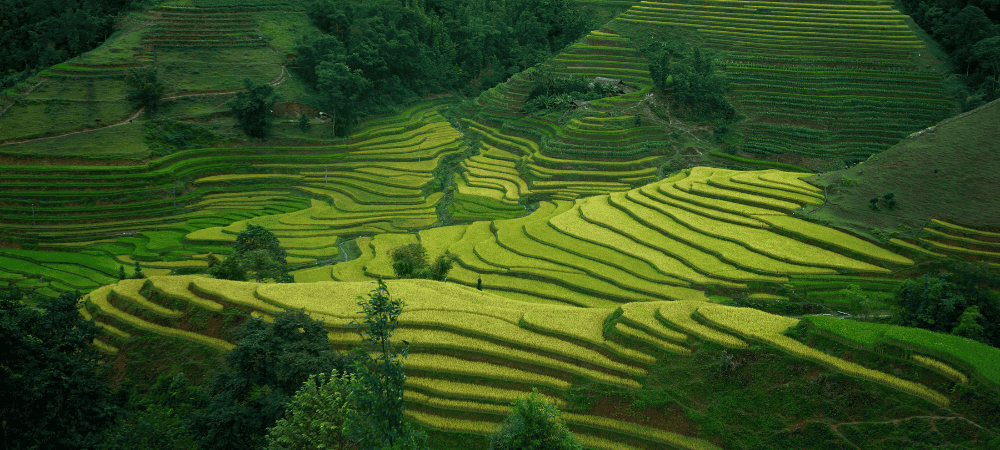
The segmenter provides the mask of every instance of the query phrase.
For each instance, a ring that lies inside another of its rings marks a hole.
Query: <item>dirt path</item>
[[[137,118],[144,112],[144,108],[140,108],[131,115],[113,123],[99,127],[67,132],[51,136],[17,140],[9,140],[0,142],[0,146],[7,145],[19,144],[73,135],[76,134],[93,132],[130,123]],[[172,100],[182,98],[205,96],[227,95],[245,91],[245,89],[236,89],[234,90],[225,90],[198,92],[183,94],[177,94],[163,97],[161,100]],[[268,82],[269,86],[277,86],[286,80],[287,69],[284,65],[280,65],[281,70],[276,78]],[[32,90],[43,82],[44,80],[39,82]]]

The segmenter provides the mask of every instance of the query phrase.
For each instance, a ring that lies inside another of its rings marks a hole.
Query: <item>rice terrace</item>
[[[0,407],[5,449],[596,449],[1000,449],[1000,9],[995,2],[946,0],[360,0],[0,0],[0,310],[4,348],[0,355]]]

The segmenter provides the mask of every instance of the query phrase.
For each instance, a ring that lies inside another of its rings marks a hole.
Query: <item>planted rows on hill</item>
[[[0,276],[4,281],[49,296],[72,289],[88,290],[118,278],[118,265],[125,265],[130,276],[136,260],[155,275],[188,268],[204,267],[206,254],[227,255],[237,234],[249,224],[266,226],[277,234],[293,266],[342,257],[339,237],[423,229],[438,221],[437,208],[443,193],[428,193],[436,169],[444,157],[465,151],[458,133],[437,112],[443,102],[424,102],[397,115],[367,122],[349,140],[323,146],[183,150],[141,166],[8,166],[0,204],[3,233],[19,244],[75,253],[59,253],[84,266],[102,265],[98,273],[89,275],[75,266],[56,266],[54,261],[39,261],[12,251],[0,252],[0,256],[10,259]]]
[[[406,364],[407,415],[438,429],[487,434],[510,413],[509,403],[536,388],[559,407],[567,406],[574,378],[636,390],[657,358],[683,358],[691,355],[696,343],[703,341],[739,349],[762,344],[860,379],[866,379],[945,407],[950,398],[923,384],[831,356],[781,334],[800,321],[745,308],[733,308],[700,301],[636,302],[608,308],[582,308],[515,301],[460,285],[421,280],[389,280],[390,293],[406,302],[394,340],[405,339],[412,345]],[[111,354],[132,335],[153,334],[178,337],[222,350],[233,344],[206,335],[175,319],[199,311],[219,311],[223,303],[237,305],[266,320],[281,310],[304,308],[312,317],[323,320],[336,347],[347,348],[360,341],[348,324],[357,318],[357,297],[372,288],[369,282],[262,284],[218,280],[197,276],[174,276],[122,282],[95,290],[87,297],[81,312],[106,326],[97,347]],[[697,438],[591,413],[565,412],[564,418],[590,449],[675,447],[680,448],[715,448]],[[962,351],[952,352],[945,347],[924,348],[914,339],[894,337],[917,351],[910,363],[950,377],[992,377],[993,365],[982,355],[957,369],[938,359],[964,358]],[[804,320],[827,335],[849,332],[851,327],[836,325],[845,321],[808,316]],[[865,333],[854,333],[842,339],[867,342]],[[624,437],[630,445],[611,445]]]
[[[777,171],[743,172],[699,167],[637,189],[570,201],[542,202],[537,209],[525,217],[476,222],[451,231],[418,236],[421,243],[433,251],[430,258],[446,252],[457,262],[448,279],[471,286],[481,278],[483,286],[500,291],[528,294],[580,306],[604,307],[617,302],[704,298],[704,288],[745,289],[752,282],[759,286],[776,283],[817,290],[838,290],[859,279],[891,291],[895,281],[868,277],[913,264],[911,260],[855,236],[790,216],[794,209],[824,201],[820,190],[800,180],[804,175]],[[389,256],[393,243],[378,235],[372,243],[372,258],[363,264],[369,275],[392,276]],[[397,245],[419,241],[416,234],[396,236]]]
[[[677,27],[695,31],[710,47],[724,52],[727,57],[725,72],[733,87],[732,98],[738,109],[749,117],[743,133],[748,137],[742,146],[744,152],[761,155],[788,153],[829,158],[864,159],[887,148],[910,133],[948,116],[953,109],[939,74],[919,68],[911,59],[917,54],[930,52],[904,21],[905,17],[889,5],[861,5],[854,2],[784,3],[767,2],[735,3],[716,1],[652,2],[643,0],[616,19],[629,26],[658,28]]]

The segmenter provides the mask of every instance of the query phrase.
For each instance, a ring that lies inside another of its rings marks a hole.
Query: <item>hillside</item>
[[[917,230],[929,219],[938,219],[971,227],[995,228],[1000,222],[1000,207],[996,193],[1000,191],[1000,180],[997,176],[1000,164],[996,156],[1000,150],[1000,102],[993,103],[917,132],[890,149],[854,167],[824,174],[816,178],[816,183],[827,188],[828,205],[810,215],[864,232],[873,228],[894,229],[901,224]],[[893,210],[871,211],[868,206],[870,199],[893,193],[899,205]]]
[[[406,304],[394,339],[414,344],[406,363],[407,416],[430,432],[430,450],[488,448],[487,436],[511,412],[510,403],[536,389],[556,405],[585,448],[597,450],[819,448],[993,449],[1000,440],[1000,350],[975,340],[890,324],[907,312],[896,294],[911,279],[942,276],[938,262],[969,261],[1000,269],[999,102],[959,116],[934,43],[891,3],[839,0],[779,2],[574,0],[309,2],[298,0],[159,0],[117,17],[116,31],[101,46],[41,71],[0,96],[0,289],[19,287],[30,305],[77,290],[84,295],[79,314],[105,327],[94,343],[110,366],[102,373],[109,385],[140,397],[159,379],[183,372],[196,386],[207,387],[223,369],[238,326],[300,308],[325,325],[333,350],[347,351],[361,342],[348,323],[358,318],[358,301],[379,278]],[[678,86],[657,89],[664,61],[679,65],[693,47],[703,49],[729,81],[726,98],[740,114],[739,120],[692,118],[676,104]],[[209,261],[233,255],[237,236],[251,225],[267,227],[285,252],[294,284],[238,282],[211,278]],[[243,78],[272,87],[279,100],[266,108],[274,128],[267,139],[250,139],[238,126],[228,102],[244,91]],[[415,242],[454,263],[444,282],[396,279],[390,252]],[[129,105],[125,75],[130,69],[155,69],[166,90],[155,116]],[[997,329],[951,298],[941,299],[969,325]],[[149,279],[118,279],[135,267]]]
[[[618,308],[580,308],[521,302],[465,287],[424,280],[388,281],[390,293],[406,302],[395,337],[413,344],[406,361],[407,416],[436,429],[486,435],[510,412],[509,403],[535,387],[559,406],[571,429],[588,449],[631,449],[653,448],[703,449],[748,447],[815,448],[816,444],[875,447],[891,443],[912,448],[933,448],[923,441],[966,446],[990,439],[992,433],[978,428],[998,425],[968,394],[964,385],[1000,382],[994,362],[1000,350],[954,337],[889,326],[866,324],[873,334],[857,335],[849,322],[812,315],[801,320],[698,301],[624,303]],[[124,366],[132,354],[118,349],[132,335],[152,333],[223,350],[233,348],[229,341],[199,333],[226,308],[239,307],[267,320],[275,312],[287,308],[305,308],[314,318],[323,319],[332,342],[340,349],[359,342],[348,323],[357,317],[356,298],[372,288],[368,282],[324,282],[292,285],[243,283],[188,276],[125,281],[93,291],[88,297],[82,313],[95,316],[110,331],[100,342],[101,349],[116,356],[116,366]],[[880,339],[893,343],[879,354],[873,348]],[[732,366],[706,364],[729,355]],[[800,330],[798,340],[781,334],[792,328]],[[580,389],[594,389],[594,394],[580,397]],[[948,345],[931,344],[944,338]]]

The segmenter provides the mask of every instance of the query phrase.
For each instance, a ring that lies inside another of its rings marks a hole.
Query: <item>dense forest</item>
[[[373,113],[422,93],[452,89],[471,90],[490,87],[523,70],[547,59],[591,29],[593,25],[582,13],[569,7],[565,0],[514,0],[502,2],[442,0],[369,0],[362,2],[339,0],[322,0],[312,3],[307,10],[310,20],[323,33],[308,37],[297,49],[299,74],[318,92],[321,107],[334,112],[338,135],[347,132],[359,116]]]
[[[7,88],[46,68],[97,47],[113,32],[117,17],[123,12],[138,7],[147,2],[128,0],[0,0],[0,89]]]
[[[918,25],[941,44],[951,60],[956,76],[965,84],[967,91],[958,97],[964,110],[969,110],[1000,97],[1000,3],[996,0],[903,0],[904,13],[909,14]]]

